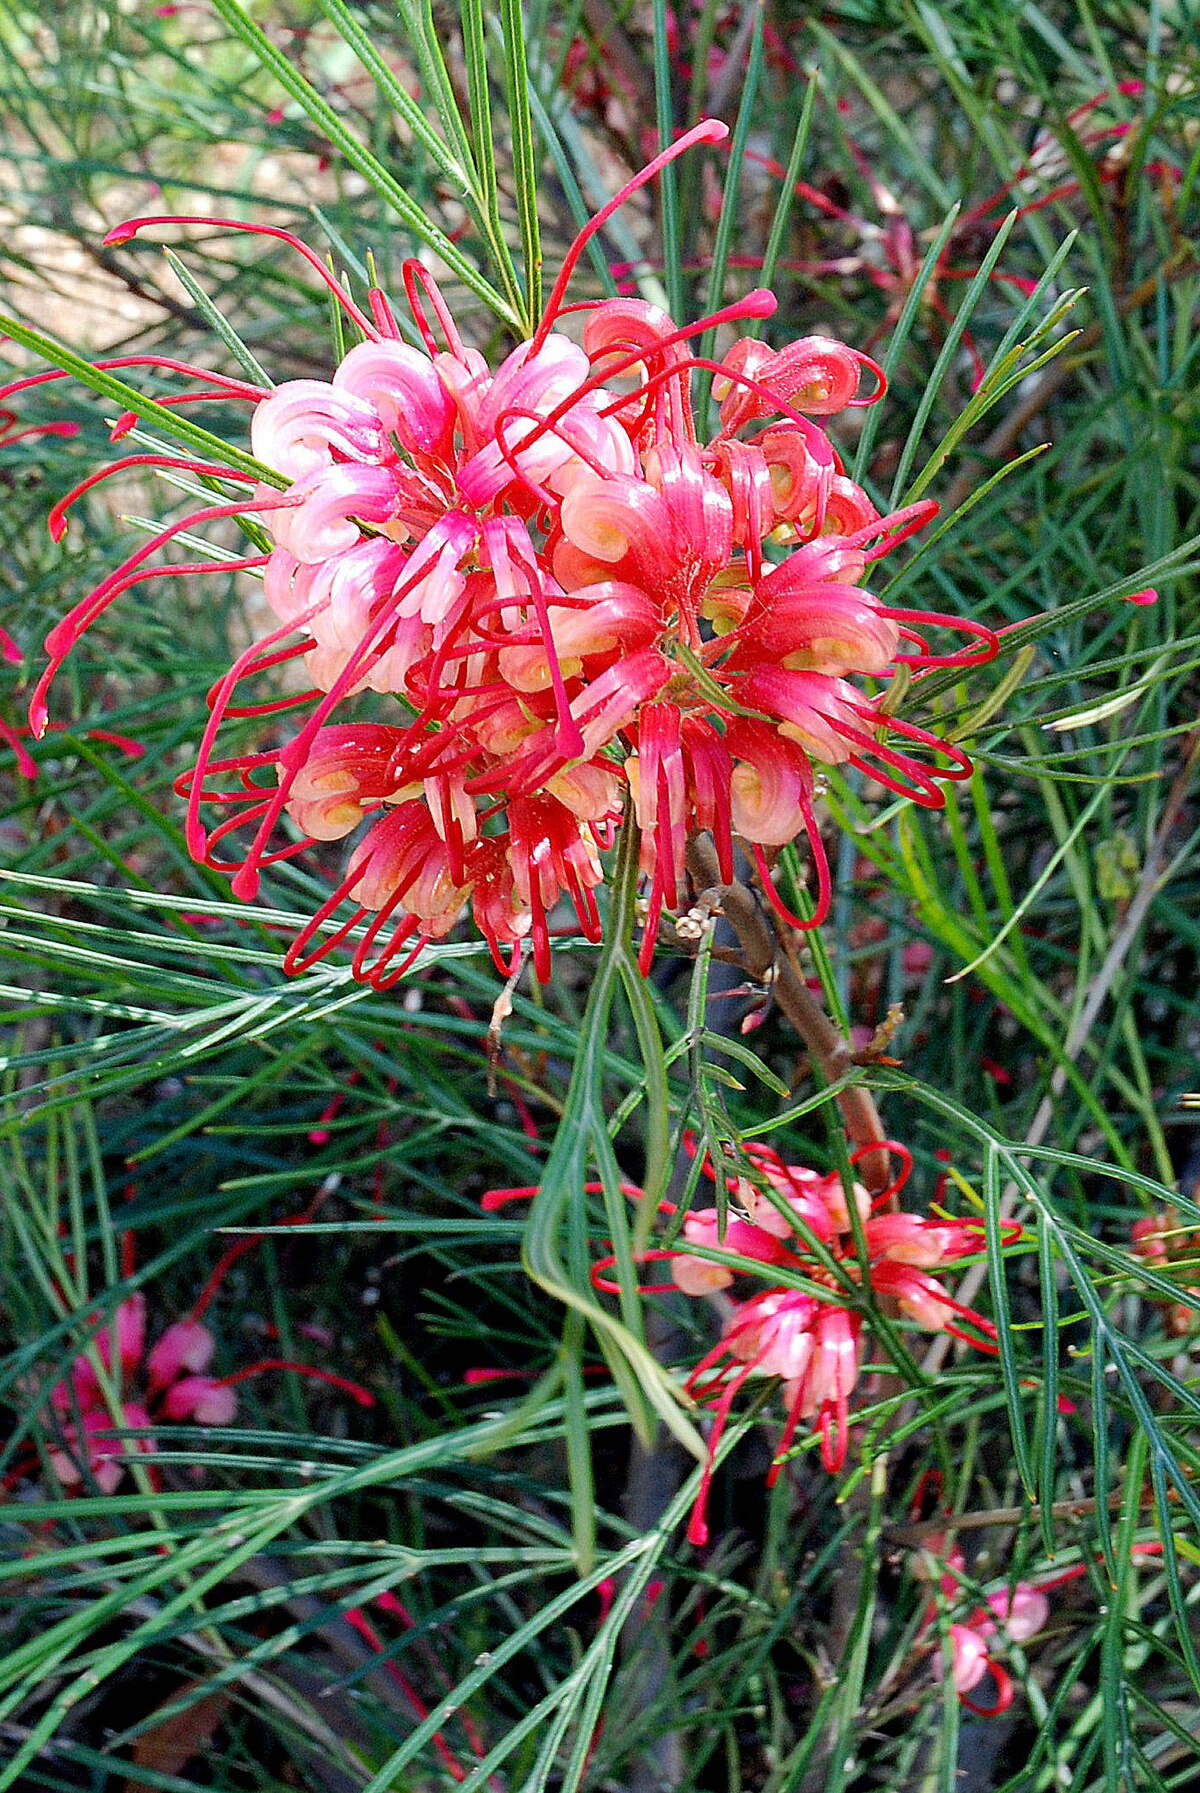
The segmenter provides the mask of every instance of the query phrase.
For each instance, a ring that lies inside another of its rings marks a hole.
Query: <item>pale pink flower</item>
[[[51,1387],[48,1400],[57,1440],[47,1454],[47,1466],[66,1490],[76,1490],[89,1480],[103,1493],[112,1493],[121,1484],[130,1455],[154,1454],[153,1428],[157,1418],[173,1417],[174,1390],[189,1383],[208,1383],[209,1379],[184,1373],[204,1369],[216,1346],[209,1330],[194,1320],[182,1320],[167,1328],[146,1356],[145,1298],[139,1291],[118,1305],[110,1322],[94,1333],[93,1348],[113,1382],[111,1394],[105,1391],[89,1353],[78,1355],[66,1380]],[[216,1403],[227,1416],[219,1419],[200,1414],[196,1406],[187,1406],[204,1423],[228,1423],[236,1404]],[[117,1428],[145,1432],[145,1437],[133,1440],[104,1436]],[[141,1372],[147,1381],[145,1402],[130,1396]],[[117,1369],[113,1360],[113,1336],[117,1341]]]
[[[237,1398],[234,1389],[210,1377],[195,1375],[181,1378],[164,1391],[161,1413],[165,1419],[177,1423],[192,1421],[199,1424],[223,1426],[229,1424],[236,1414]]]
[[[951,1682],[963,1703],[981,1716],[995,1716],[1007,1709],[1015,1695],[1011,1676],[992,1654],[995,1640],[1006,1637],[1014,1642],[1026,1642],[1044,1628],[1049,1618],[1049,1603],[1041,1589],[1029,1583],[1018,1582],[1014,1589],[1003,1588],[988,1596],[986,1605],[976,1611],[966,1623],[953,1623],[949,1628],[952,1655]],[[983,1707],[967,1698],[990,1674],[996,1690],[995,1703]],[[949,1597],[958,1589],[954,1574],[943,1576],[943,1590]],[[950,1559],[951,1565],[961,1567],[961,1556],[955,1551]]]
[[[988,1596],[988,1605],[1010,1638],[1018,1642],[1024,1642],[1042,1630],[1048,1622],[1050,1609],[1045,1594],[1034,1585],[1019,1581],[1012,1590],[1004,1588]]]
[[[152,1348],[146,1360],[147,1381],[151,1393],[168,1387],[186,1373],[195,1376],[206,1370],[216,1350],[216,1340],[209,1329],[194,1319],[183,1319],[168,1326]]]

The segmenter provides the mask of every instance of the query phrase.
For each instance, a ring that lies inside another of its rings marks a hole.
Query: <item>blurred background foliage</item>
[[[1197,1193],[1197,752],[1200,73],[1194,12],[1185,5],[872,0],[826,6],[582,4],[525,11],[542,250],[552,273],[578,222],[674,131],[709,113],[734,126],[732,146],[695,155],[616,218],[585,291],[626,283],[692,317],[766,277],[781,297],[774,335],[836,334],[886,361],[891,392],[838,446],[880,502],[922,481],[960,521],[899,567],[893,592],[1014,629],[998,668],[926,688],[925,711],[969,741],[979,771],[942,815],[889,808],[850,780],[829,791],[838,902],[816,963],[927,1202],[947,1172],[986,1203],[1019,1202],[1034,1247],[1007,1267],[1008,1390],[989,1364],[927,1359],[925,1377],[855,1431],[851,1498],[804,1447],[769,1496],[761,1483],[778,1417],[760,1401],[716,1484],[710,1551],[681,1544],[691,1469],[665,1445],[639,1456],[605,1377],[584,1378],[598,1497],[596,1566],[580,1581],[564,1469],[564,1405],[520,1406],[520,1381],[554,1360],[561,1322],[520,1271],[517,1211],[479,1212],[486,1187],[532,1182],[564,1099],[591,963],[562,953],[552,986],[520,988],[490,1075],[485,1041],[497,980],[473,941],[452,941],[388,997],[357,987],[337,959],[285,984],[280,944],[325,891],[319,863],[276,866],[252,910],[186,857],[172,783],[189,759],[206,690],[254,625],[237,580],[141,586],[76,653],[46,738],[0,768],[4,1333],[0,1788],[526,1788],[1125,1788],[1195,1784],[1196,1403],[1187,1234],[1176,1257],[1177,1310],[1149,1292],[1128,1247],[1135,1220]],[[436,264],[463,332],[491,353],[512,342],[530,197],[506,120],[512,63],[483,9],[371,4],[0,4],[0,258],[7,313],[93,356],[169,355],[236,372],[233,336],[278,379],[325,376],[334,358],[327,300],[287,246],[204,223],[222,216],[292,229],[363,284],[370,251],[386,287],[418,244],[389,179],[479,278]],[[152,1335],[190,1309],[235,1228],[278,1228],[237,1261],[210,1311],[222,1374],[264,1357],[301,1360],[365,1385],[375,1406],[284,1371],[245,1382],[235,1423],[160,1432],[156,1474],[62,1498],[38,1393],[134,1287],[148,1295]],[[79,433],[0,442],[2,622],[23,657],[3,666],[0,719],[19,732],[45,629],[118,561],[134,521],[176,498],[134,475],[88,496],[58,548],[43,527],[50,503],[107,456],[113,405],[66,381],[12,399],[18,427],[67,419]],[[965,1594],[1079,1567],[1039,1637],[1006,1653],[1019,1698],[991,1720],[965,1713],[948,1682],[933,1599],[931,1469],[967,1557]],[[730,1147],[755,1128],[796,1161],[829,1163],[810,1067],[764,996],[725,998],[733,1035],[750,1001],[760,1061],[722,1085],[703,1045],[672,1070],[680,1105],[699,1056]],[[496,158],[473,142],[481,203],[445,176],[412,114],[446,141],[424,60],[433,34],[464,110],[470,34],[487,42]],[[955,441],[980,371],[1050,315],[1053,356]],[[687,1034],[688,961],[662,957],[654,994],[668,1040]],[[101,247],[106,229],[144,212],[195,215],[170,243]],[[667,1361],[689,1363],[712,1342],[703,1314],[662,1301]],[[633,1029],[618,1015],[608,1046],[612,1106],[639,1084]],[[206,426],[243,442],[245,416],[210,406]],[[636,1125],[620,1135],[628,1174],[638,1174]],[[14,377],[37,360],[10,340]]]

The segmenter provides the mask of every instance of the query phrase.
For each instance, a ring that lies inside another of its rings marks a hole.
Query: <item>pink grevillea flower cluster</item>
[[[1050,1618],[1049,1593],[1088,1574],[1088,1564],[1080,1562],[1036,1581],[1019,1581],[1012,1587],[1003,1587],[988,1595],[965,1621],[950,1624],[951,1682],[962,1703],[979,1716],[994,1717],[1007,1710],[1014,1698],[1013,1679],[996,1658],[997,1644],[1026,1642],[1044,1630]],[[944,1555],[945,1570],[938,1582],[945,1601],[958,1599],[965,1557],[956,1546]],[[1158,1540],[1133,1544],[1131,1554],[1135,1560],[1161,1557],[1163,1546]],[[991,1705],[981,1705],[968,1697],[991,1675],[996,1697]],[[936,1623],[937,1603],[931,1602],[925,1620],[930,1628]]]
[[[122,1481],[129,1456],[154,1453],[153,1428],[156,1423],[229,1424],[236,1412],[236,1396],[229,1382],[206,1374],[217,1346],[210,1329],[191,1318],[171,1323],[147,1352],[145,1297],[138,1292],[121,1303],[108,1323],[96,1332],[94,1347],[104,1369],[111,1373],[118,1393],[116,1411],[105,1395],[91,1353],[78,1354],[67,1376],[49,1388],[47,1424],[55,1443],[48,1455],[48,1466],[65,1490],[76,1491],[89,1479],[104,1493],[112,1493]],[[128,1440],[111,1436],[115,1426],[143,1432],[142,1438]]]
[[[752,336],[737,337],[718,362],[688,348],[697,333],[771,315],[775,298],[759,290],[694,325],[681,326],[652,304],[631,297],[568,305],[565,291],[586,243],[621,201],[691,143],[719,140],[726,128],[706,121],[645,167],[575,239],[536,331],[494,368],[463,339],[426,268],[412,260],[402,270],[415,347],[377,288],[364,312],[320,266],[359,337],[328,381],[296,380],[272,390],[182,367],[200,385],[167,403],[234,398],[253,404],[252,451],[286,483],[280,490],[232,467],[146,454],[118,463],[186,470],[250,490],[212,504],[153,536],[51,632],[30,720],[43,729],[47,688],[69,650],[119,593],[162,570],[152,556],[182,532],[228,516],[251,518],[271,543],[239,564],[260,577],[279,626],[241,655],[215,688],[196,766],[182,779],[191,852],[231,875],[236,895],[252,898],[264,867],[321,843],[353,839],[340,879],[286,955],[289,971],[302,971],[359,928],[353,970],[380,988],[396,980],[423,942],[446,935],[468,908],[505,972],[531,939],[537,977],[549,977],[551,910],[566,896],[586,937],[599,939],[600,854],[629,805],[639,827],[649,906],[641,961],[648,966],[662,912],[681,901],[688,835],[709,829],[728,879],[738,836],[756,859],[774,901],[765,855],[807,834],[816,876],[812,923],[826,914],[830,880],[813,808],[819,767],[858,766],[887,788],[933,808],[944,803],[941,781],[970,775],[967,756],[890,711],[853,680],[983,661],[996,652],[996,635],[975,624],[886,605],[862,585],[873,564],[935,512],[930,502],[880,517],[817,421],[882,396],[882,372],[853,347],[812,336],[773,350]],[[288,741],[255,753],[220,758],[217,735],[227,717],[275,715],[296,704],[310,713]],[[300,696],[248,702],[243,683],[299,656],[312,689]],[[718,425],[702,441],[692,400],[695,376],[711,375]],[[929,628],[961,630],[969,644],[939,653]],[[112,234],[119,241],[165,219],[140,219]],[[347,716],[361,696],[371,719]],[[559,326],[578,313],[577,341]],[[50,519],[60,530],[72,493]]]
[[[154,1428],[166,1424],[229,1425],[237,1411],[236,1385],[268,1371],[289,1371],[340,1389],[366,1408],[374,1405],[375,1397],[359,1384],[319,1367],[279,1358],[264,1358],[219,1378],[208,1373],[216,1350],[216,1337],[202,1321],[232,1266],[258,1245],[263,1235],[254,1233],[238,1240],[222,1254],[189,1314],[169,1325],[147,1352],[146,1297],[139,1291],[119,1304],[108,1322],[94,1321],[93,1349],[112,1386],[105,1389],[91,1351],[77,1354],[67,1375],[46,1390],[44,1423],[54,1445],[47,1457],[48,1467],[65,1490],[75,1493],[90,1479],[102,1493],[112,1493],[121,1483],[130,1456],[155,1454]],[[122,1274],[133,1275],[135,1252],[133,1232],[122,1234]],[[0,1486],[12,1486],[37,1465],[33,1454],[7,1473]],[[283,1220],[283,1226],[309,1219],[313,1206]],[[110,1436],[116,1428],[143,1435],[133,1440]]]
[[[1015,1695],[1011,1677],[993,1656],[997,1638],[1023,1643],[1041,1631],[1049,1620],[1050,1606],[1045,1594],[1032,1583],[1018,1582],[1013,1589],[1003,1588],[991,1594],[966,1622],[950,1624],[951,1681],[962,1702],[979,1716],[995,1716],[1007,1709]],[[996,1695],[993,1704],[985,1706],[968,1698],[991,1673]],[[942,1579],[942,1591],[949,1597],[957,1592],[956,1577],[948,1572]],[[955,1553],[955,1566],[962,1567],[961,1553]]]
[[[950,1681],[961,1702],[979,1717],[995,1717],[1008,1709],[1014,1698],[1013,1678],[997,1659],[997,1649],[1008,1643],[1023,1644],[1044,1630],[1050,1619],[1049,1593],[1088,1575],[1089,1565],[1082,1560],[1056,1572],[994,1590],[964,1618],[949,1623]],[[952,1611],[960,1605],[966,1564],[963,1553],[956,1544],[948,1548],[946,1534],[938,1530],[930,1537],[926,1548],[931,1556],[940,1560],[940,1571],[929,1566],[929,1556],[918,1557],[916,1572],[922,1580],[936,1580],[941,1599],[933,1598],[925,1609],[920,1635],[927,1643],[938,1621],[939,1609]],[[1159,1540],[1133,1543],[1130,1553],[1135,1560],[1161,1557],[1163,1548]],[[928,1470],[920,1483],[912,1517],[918,1518],[922,1493],[931,1483],[940,1489],[941,1473]],[[969,1697],[990,1677],[995,1691],[992,1704],[984,1705]],[[935,1677],[941,1678],[935,1661]]]
[[[1011,1677],[995,1658],[996,1640],[1023,1643],[1045,1628],[1050,1610],[1045,1591],[1086,1573],[1080,1563],[1039,1584],[1023,1580],[992,1592],[963,1619],[949,1623],[950,1683],[964,1705],[980,1717],[997,1716],[1011,1705],[1015,1692]],[[936,1530],[914,1566],[921,1581],[936,1580],[941,1599],[932,1598],[925,1609],[920,1637],[927,1639],[938,1623],[939,1608],[952,1612],[959,1606],[966,1563],[961,1548],[949,1543],[945,1533]],[[940,1470],[930,1469],[920,1478],[911,1517],[919,1521],[927,1494],[935,1489],[940,1499],[943,1481]],[[991,1675],[996,1695],[992,1705],[982,1705],[968,1697]],[[940,1558],[940,1572],[930,1561]],[[941,1678],[935,1660],[935,1677]]]
[[[706,1502],[713,1461],[734,1401],[752,1375],[780,1379],[787,1419],[767,1484],[774,1483],[801,1421],[813,1421],[823,1465],[832,1473],[843,1467],[848,1445],[849,1401],[858,1381],[864,1353],[863,1314],[853,1292],[865,1286],[921,1328],[943,1331],[981,1351],[995,1354],[996,1328],[990,1320],[951,1297],[933,1272],[980,1256],[985,1248],[982,1223],[890,1211],[912,1168],[906,1148],[887,1142],[902,1166],[894,1181],[873,1197],[858,1183],[853,1184],[854,1218],[840,1176],[786,1163],[773,1148],[753,1142],[746,1149],[753,1175],[729,1179],[725,1221],[715,1207],[686,1213],[677,1244],[654,1249],[646,1256],[669,1262],[671,1283],[651,1286],[702,1297],[727,1290],[753,1265],[761,1266],[754,1292],[739,1300],[722,1295],[725,1316],[718,1341],[691,1371],[685,1387],[697,1400],[714,1408],[709,1460],[687,1534],[694,1544],[707,1542]],[[769,1280],[776,1269],[801,1277],[813,1292]],[[597,1264],[593,1280],[600,1289],[609,1289],[610,1257]],[[880,1149],[872,1145],[852,1154],[851,1164]],[[1006,1243],[1021,1232],[1014,1222],[1006,1228]],[[856,1221],[863,1249],[855,1246]]]
[[[1185,1227],[1177,1209],[1169,1207],[1138,1219],[1131,1228],[1132,1250],[1151,1269],[1177,1283],[1181,1296],[1200,1293],[1200,1229]],[[1149,1292],[1149,1298],[1163,1306],[1167,1330],[1173,1337],[1182,1337],[1195,1330],[1200,1313],[1196,1306],[1182,1299],[1171,1300],[1155,1289]]]

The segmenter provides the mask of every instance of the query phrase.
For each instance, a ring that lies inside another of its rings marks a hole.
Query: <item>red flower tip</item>
[[[597,1584],[595,1591],[599,1607],[598,1622],[602,1624],[607,1618],[612,1607],[616,1592],[616,1579],[609,1575]]]
[[[231,891],[239,900],[252,901],[257,897],[260,881],[258,871],[253,864],[249,863],[238,869],[231,881]]]
[[[5,426],[0,432],[0,447],[7,447],[21,440],[33,437],[56,436],[62,438],[78,435],[81,426],[77,422],[61,421],[30,425],[17,431],[11,427],[15,420],[12,413],[4,412]]]
[[[743,317],[764,318],[772,316],[777,309],[778,302],[773,292],[768,289],[756,288],[744,296],[738,303],[739,315]]]
[[[1158,602],[1158,594],[1155,588],[1146,588],[1124,596],[1124,601],[1142,607],[1150,607]]]
[[[976,1703],[969,1698],[966,1693],[960,1692],[959,1699],[966,1708],[979,1717],[989,1718],[998,1716],[1007,1710],[1014,1698],[1014,1686],[1011,1678],[1006,1671],[991,1659],[986,1658],[996,1689],[996,1699],[994,1704],[987,1706]]]
[[[729,126],[722,121],[714,118],[701,120],[692,134],[692,142],[708,141],[715,144],[723,141],[729,134]]]
[[[137,235],[139,224],[137,220],[128,220],[110,230],[102,239],[103,246],[110,247],[122,245]]]
[[[518,1188],[493,1189],[484,1193],[480,1199],[480,1207],[485,1212],[493,1212],[513,1201],[532,1199],[538,1192],[538,1186],[525,1186]]]
[[[146,753],[146,745],[134,739],[103,729],[89,729],[87,732],[90,738],[107,742],[117,747],[128,758],[140,758]]]

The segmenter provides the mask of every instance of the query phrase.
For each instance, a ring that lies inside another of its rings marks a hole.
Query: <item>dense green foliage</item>
[[[714,1337],[708,1310],[669,1296],[617,1325],[586,1279],[589,1260],[633,1226],[611,1178],[669,1176],[686,1125],[732,1163],[747,1137],[827,1168],[845,1152],[834,1103],[775,1007],[746,1040],[704,997],[718,961],[663,953],[643,988],[617,920],[603,952],[571,942],[546,989],[522,982],[490,1064],[487,1031],[499,985],[484,948],[464,935],[431,949],[392,993],[363,989],[338,956],[286,981],[280,946],[327,894],[321,862],[275,865],[251,908],[187,857],[173,785],[197,740],[205,692],[248,638],[245,580],[168,581],[129,592],[73,658],[31,781],[3,763],[0,875],[5,1087],[2,1129],[0,1788],[435,1788],[461,1763],[468,1788],[1164,1788],[1195,1784],[1199,1500],[1195,1332],[1166,1326],[1181,1261],[1155,1274],[1130,1254],[1131,1225],[1166,1204],[1198,1224],[1197,1058],[1200,465],[1197,434],[1200,63],[1185,6],[852,0],[827,8],[534,6],[296,3],[40,7],[0,0],[6,359],[33,370],[40,331],[88,356],[155,354],[323,378],[336,357],[326,297],[286,247],[194,225],[160,248],[98,246],[105,229],[141,211],[228,215],[293,228],[363,291],[370,257],[387,287],[419,241],[440,252],[458,324],[485,351],[511,346],[580,220],[673,131],[708,112],[729,120],[732,145],[686,159],[616,218],[580,288],[606,291],[608,256],[687,317],[764,280],[778,290],[777,340],[817,329],[878,353],[892,387],[841,452],[881,505],[928,492],[944,509],[880,590],[1009,629],[996,663],[923,682],[905,714],[965,742],[978,770],[938,814],[831,773],[827,800],[836,907],[802,953],[888,1122],[917,1158],[912,1193],[923,1207],[948,1167],[959,1208],[1026,1226],[979,1296],[1002,1327],[1000,1360],[943,1354],[916,1330],[880,1321],[876,1352],[899,1372],[863,1396],[845,1473],[827,1476],[808,1438],[769,1494],[762,1478],[780,1423],[769,1385],[729,1432],[706,1553],[682,1541],[699,1469],[654,1417],[692,1426],[671,1390]],[[283,1371],[244,1383],[229,1426],[163,1428],[117,1489],[65,1496],[50,1469],[44,1392],[134,1288],[147,1294],[153,1337],[195,1303],[233,1228],[260,1232],[208,1310],[223,1375],[264,1356],[303,1361],[365,1385],[376,1404]],[[0,717],[19,727],[46,631],[180,495],[135,475],[87,497],[59,548],[45,536],[48,505],[104,458],[121,394],[63,381],[11,400],[23,424],[70,418],[81,432],[0,445],[2,619],[25,658],[3,668]],[[938,1641],[986,1589],[1069,1570],[1044,1632],[1004,1653],[1018,1696],[1005,1715],[977,1720],[955,1698]],[[969,1566],[958,1606],[936,1595],[935,1511],[912,1506],[935,1469]],[[211,405],[142,418],[139,443],[198,426],[245,449],[245,413]],[[480,1211],[488,1187],[545,1182],[535,1213]],[[160,398],[166,384],[134,369],[113,377]],[[579,1195],[598,1165],[611,1197]]]

